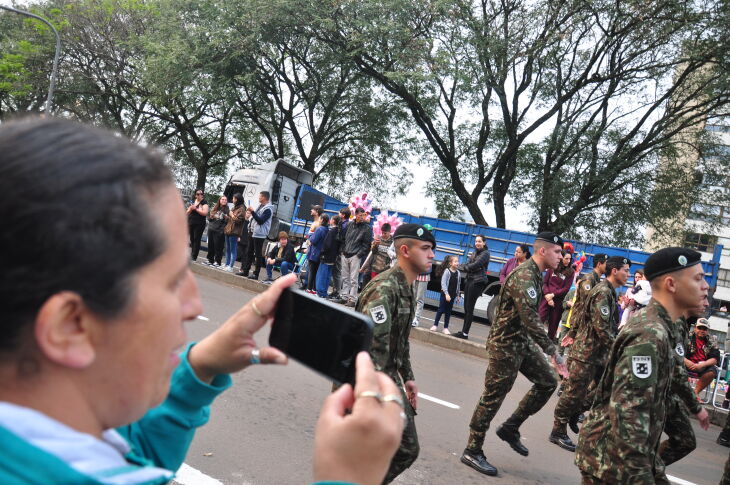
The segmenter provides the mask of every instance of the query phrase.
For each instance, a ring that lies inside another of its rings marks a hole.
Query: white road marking
[[[688,481],[680,478],[669,475],[667,475],[668,480],[673,483],[675,483],[679,485],[698,485],[693,482]]]
[[[424,399],[444,406],[453,409],[460,409],[460,406],[440,399],[426,394],[420,393],[417,395],[423,399]]]
[[[222,482],[209,476],[190,466],[185,463],[183,463],[176,473],[174,481],[181,485],[223,485]]]
[[[201,315],[200,315],[196,317],[198,318],[197,319],[204,321],[209,321],[209,318]]]

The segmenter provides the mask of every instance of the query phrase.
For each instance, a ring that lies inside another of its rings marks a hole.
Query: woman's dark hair
[[[530,258],[531,256],[530,247],[526,244],[521,244],[518,246],[525,255],[525,258],[526,260]]]
[[[165,241],[150,213],[150,203],[159,190],[173,184],[171,173],[164,163],[164,153],[141,147],[116,134],[66,120],[27,118],[0,125],[0,187],[4,200],[18,204],[4,214],[4,227],[0,234],[0,252],[5,259],[0,276],[0,292],[3,296],[0,318],[2,329],[0,351],[17,351],[22,343],[22,337],[45,301],[54,294],[67,290],[79,294],[90,310],[103,318],[114,318],[126,311],[133,297],[133,278],[137,271],[158,257],[164,251]]]
[[[329,223],[329,216],[326,214],[322,214],[320,217],[320,223],[321,225],[326,227]]]
[[[456,256],[452,255],[447,255],[441,263],[436,269],[434,273],[435,273],[435,277],[440,280],[440,279],[443,275],[444,271],[450,266],[450,261],[452,258],[456,258]]]
[[[232,196],[234,207],[235,208],[236,208],[240,207],[243,203],[243,197],[241,193],[236,193]]]

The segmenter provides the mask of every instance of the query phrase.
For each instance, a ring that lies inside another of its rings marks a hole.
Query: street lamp
[[[57,77],[58,60],[59,60],[61,48],[60,37],[56,29],[49,21],[42,17],[29,12],[16,9],[8,6],[0,5],[0,9],[7,10],[22,15],[37,19],[48,25],[52,30],[55,35],[56,39],[55,53],[52,68],[50,84],[47,99],[45,105],[45,112],[46,116],[50,116],[51,112],[51,105]]]

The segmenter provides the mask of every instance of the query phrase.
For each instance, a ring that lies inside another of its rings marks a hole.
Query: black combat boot
[[[491,476],[498,476],[498,470],[487,461],[485,456],[481,450],[477,451],[473,451],[466,448],[461,457],[461,462],[473,468],[481,473]]]
[[[497,429],[496,433],[498,437],[509,444],[512,449],[522,456],[528,456],[529,451],[520,441],[519,427],[523,421],[513,415]]]
[[[556,444],[562,448],[575,453],[576,446],[565,432],[562,432],[554,429],[551,433],[549,437],[549,441]]]

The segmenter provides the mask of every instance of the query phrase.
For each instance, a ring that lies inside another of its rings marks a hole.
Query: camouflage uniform
[[[537,307],[542,295],[542,280],[541,273],[536,263],[531,259],[512,270],[501,288],[499,307],[487,342],[488,358],[484,389],[470,421],[470,434],[467,448],[471,451],[481,451],[486,431],[513,384],[519,371],[535,385],[521,401],[513,416],[520,422],[539,411],[549,399],[558,384],[552,369],[540,348],[549,355],[556,354],[556,347],[548,337],[537,312]]]
[[[637,313],[621,330],[610,352],[606,370],[603,375],[589,416],[580,432],[575,462],[583,473],[583,483],[622,483],[643,484],[668,483],[664,470],[664,466],[657,452],[665,422],[667,401],[670,394],[675,364],[674,354],[677,340],[675,326],[664,307],[653,298],[648,305]]]
[[[565,434],[567,424],[571,416],[581,413],[590,408],[595,391],[588,392],[589,385],[595,380],[600,380],[607,357],[614,339],[612,329],[618,320],[617,296],[614,288],[608,280],[604,280],[592,288],[584,304],[584,313],[582,322],[570,352],[569,370],[570,374],[560,397],[554,413],[554,429],[559,429]]]
[[[576,281],[576,287],[575,300],[572,311],[571,317],[566,326],[570,328],[568,336],[574,339],[576,338],[583,314],[585,303],[587,300],[591,290],[601,281],[601,277],[595,271],[591,271],[591,273],[584,276]]]
[[[685,351],[688,347],[688,333],[687,322],[683,317],[676,322],[677,340],[673,355],[676,362],[674,370],[671,392],[671,396],[667,405],[667,416],[664,429],[669,438],[660,444],[659,454],[664,464],[669,465],[685,457],[696,448],[696,438],[690,420],[688,410],[694,414],[699,413],[702,408],[689,382],[684,360]]]
[[[415,380],[410,362],[409,335],[414,314],[413,292],[402,269],[397,265],[376,276],[361,293],[357,301],[356,310],[370,316],[374,322],[374,336],[370,354],[376,369],[385,373],[399,385],[405,407],[407,422],[399,448],[392,460],[390,467],[383,483],[389,483],[412,464],[419,454],[419,446],[414,417],[416,413],[408,401],[402,383]]]
[[[723,476],[722,477],[719,485],[730,485],[730,457],[729,455],[728,459],[725,464]]]

